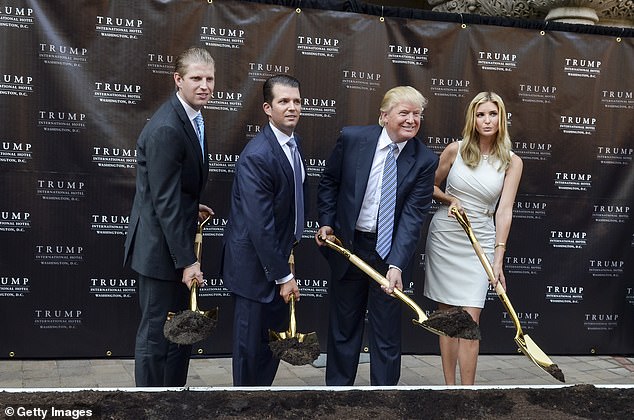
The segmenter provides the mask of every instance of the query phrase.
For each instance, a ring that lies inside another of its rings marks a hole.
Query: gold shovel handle
[[[201,263],[202,247],[203,233],[203,229],[205,225],[211,218],[211,214],[207,213],[207,217],[201,221],[198,222],[197,232],[196,232],[194,244],[194,251],[198,262]],[[195,312],[199,312],[197,301],[197,295],[198,285],[196,281],[191,283],[190,294],[190,310]]]

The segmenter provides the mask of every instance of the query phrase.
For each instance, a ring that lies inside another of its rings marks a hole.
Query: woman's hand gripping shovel
[[[466,214],[459,212],[456,208],[452,208],[451,211],[465,231],[471,242],[474,249],[486,272],[490,282],[496,284],[495,291],[507,310],[512,319],[516,329],[516,334],[514,339],[519,348],[532,362],[559,381],[565,382],[564,376],[562,372],[528,335],[523,333],[518,317],[503,287],[500,282],[496,282],[491,264],[474,234]]]
[[[420,326],[437,335],[474,340],[480,340],[480,332],[478,324],[474,321],[468,313],[461,308],[457,308],[447,311],[436,311],[428,318],[420,307],[410,298],[400,290],[395,288],[392,295],[401,300],[416,312],[418,319],[411,319],[414,324]],[[341,246],[341,241],[333,235],[326,237],[320,235],[319,239],[332,249],[338,252],[382,286],[389,286],[389,281],[360,258],[348,250]]]
[[[216,326],[218,317],[218,309],[217,307],[207,311],[199,310],[197,303],[197,294],[198,286],[196,281],[193,281],[190,290],[190,309],[181,311],[177,313],[169,312],[164,327],[164,335],[170,341],[177,344],[190,345],[203,340],[210,335],[213,330]],[[199,222],[194,244],[197,261],[201,261],[203,230],[204,225],[210,220],[211,213],[205,219]]]
[[[297,332],[297,327],[295,313],[295,296],[291,294],[289,302],[290,308],[290,319],[288,331],[276,332],[269,329],[269,347],[275,357],[293,365],[298,366],[312,363],[320,356],[320,348],[317,336],[315,332],[305,334]],[[292,273],[295,275],[294,255],[292,251],[289,260],[289,265]]]

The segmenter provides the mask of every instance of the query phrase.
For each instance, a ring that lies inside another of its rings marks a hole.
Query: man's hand
[[[333,238],[329,238],[329,236],[333,236],[334,235],[334,231],[332,227],[325,225],[320,227],[320,228],[315,235],[315,240],[318,246],[324,246],[325,242],[321,241],[319,238],[320,236],[326,238],[333,240],[335,239]]]
[[[209,207],[203,204],[199,204],[199,206],[198,217],[201,222],[207,218],[212,216],[215,215],[214,211]]]
[[[381,286],[385,293],[391,295],[394,291],[395,287],[396,288],[402,291],[403,290],[402,279],[402,275],[401,271],[395,268],[390,268],[386,275],[386,279],[390,282],[388,286]]]
[[[193,282],[196,282],[199,286],[203,284],[203,273],[200,269],[200,264],[197,262],[185,268],[184,268],[183,272],[182,281],[190,290]]]
[[[288,303],[292,294],[297,302],[300,300],[300,294],[295,277],[289,281],[280,285],[280,295],[286,303]]]

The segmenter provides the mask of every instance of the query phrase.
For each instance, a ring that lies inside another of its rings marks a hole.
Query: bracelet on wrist
[[[506,243],[502,242],[497,243],[494,247],[494,250],[498,248],[499,247],[503,247],[504,251],[506,248]]]

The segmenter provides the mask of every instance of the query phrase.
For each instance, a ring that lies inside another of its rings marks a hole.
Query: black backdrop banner
[[[325,350],[329,271],[312,238],[318,227],[314,204],[318,180],[341,126],[376,123],[381,95],[395,85],[414,85],[429,99],[419,138],[436,153],[460,137],[466,105],[479,90],[494,90],[505,99],[514,151],[524,160],[524,173],[518,193],[505,263],[509,294],[524,329],[549,354],[634,354],[634,163],[634,78],[634,37],[624,36],[479,23],[465,20],[397,16],[323,9],[241,1],[171,0],[135,2],[96,0],[0,0],[0,318],[0,358],[131,357],[138,318],[136,273],[122,266],[124,238],[134,192],[136,139],[146,121],[174,89],[172,79],[174,57],[191,44],[207,47],[217,61],[216,91],[204,111],[210,147],[210,176],[204,199],[217,213],[204,232],[203,263],[206,285],[200,289],[200,308],[220,307],[217,331],[193,349],[200,356],[228,355],[231,350],[232,302],[219,274],[219,256],[235,163],[244,145],[266,124],[261,95],[262,80],[275,73],[288,73],[302,80],[303,107],[298,132],[302,135],[311,196],[305,234],[295,254],[302,299],[296,310],[300,331],[316,331]],[[514,324],[492,290],[482,317],[482,353],[515,354]],[[437,337],[410,323],[413,313],[403,306],[403,352],[413,354],[438,353]],[[423,296],[426,230],[415,253],[415,278],[404,290],[428,313],[436,306]]]

